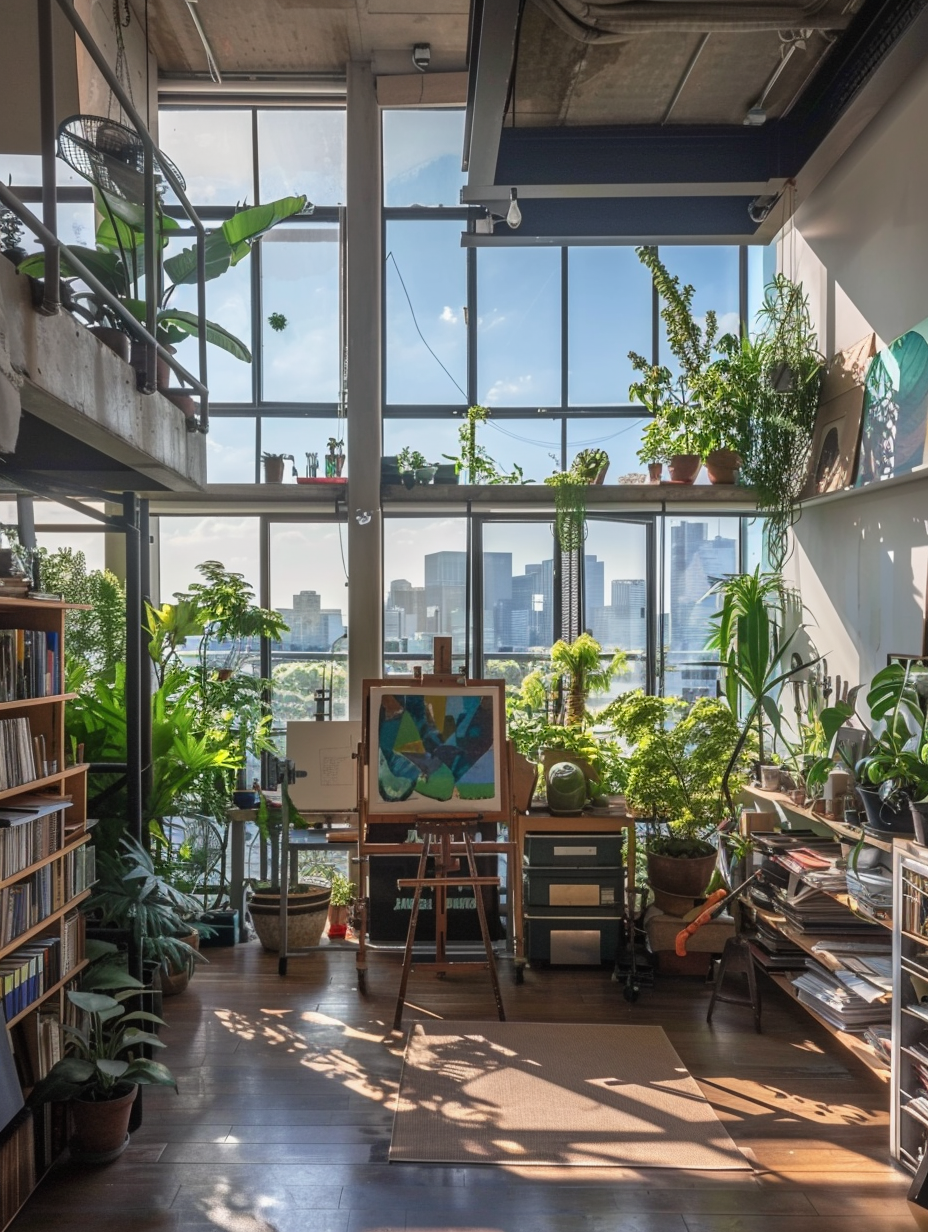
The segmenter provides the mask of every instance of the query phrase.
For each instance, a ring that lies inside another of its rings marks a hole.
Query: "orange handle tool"
[[[686,956],[686,948],[688,940],[699,928],[713,918],[714,910],[729,895],[729,891],[723,888],[713,892],[707,899],[702,913],[676,935],[675,944],[675,951],[678,957]]]

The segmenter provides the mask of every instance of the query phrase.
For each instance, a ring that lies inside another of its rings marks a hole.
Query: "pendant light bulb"
[[[522,219],[522,214],[518,203],[516,186],[510,189],[510,205],[506,217],[507,225],[512,229],[516,229],[521,225]]]

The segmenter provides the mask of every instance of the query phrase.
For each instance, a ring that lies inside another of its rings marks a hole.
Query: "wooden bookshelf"
[[[789,978],[781,972],[767,971],[769,978],[818,1023],[822,1025],[831,1035],[884,1081],[889,1082],[891,1076],[889,1067],[872,1046],[867,1043],[863,1038],[852,1033],[840,1030],[816,1012],[813,1007],[800,1000]]]
[[[65,963],[65,918],[78,910],[91,892],[89,888],[80,889],[65,902],[56,905],[54,896],[64,884],[64,861],[88,843],[86,765],[66,766],[65,703],[77,695],[58,691],[46,696],[21,697],[0,702],[0,718],[23,718],[28,720],[29,736],[44,738],[48,760],[58,766],[56,771],[0,791],[0,812],[21,797],[39,794],[53,804],[56,798],[71,806],[60,811],[58,850],[31,862],[21,870],[0,880],[0,890],[9,890],[35,876],[41,870],[58,864],[61,874],[54,874],[51,912],[0,947],[0,961],[14,955],[21,948],[37,938],[60,938],[60,963]],[[0,631],[14,629],[30,630],[56,635],[58,661],[51,672],[54,681],[63,680],[65,644],[65,615],[71,605],[62,602],[0,597]],[[81,920],[72,967],[34,1001],[11,1017],[8,1027],[17,1027],[41,1008],[55,1005],[64,1019],[65,991],[88,965],[83,953],[83,924]],[[27,648],[31,641],[34,669],[30,676],[29,663],[20,656],[13,687],[25,691],[29,684],[42,688],[41,651],[55,650],[44,639],[26,638]],[[37,1153],[32,1189],[54,1160],[41,1157],[42,1151]],[[37,1149],[44,1141],[41,1110],[35,1115]],[[32,818],[25,815],[19,824],[28,825]],[[44,664],[46,684],[51,663]],[[14,763],[6,768],[14,774]]]

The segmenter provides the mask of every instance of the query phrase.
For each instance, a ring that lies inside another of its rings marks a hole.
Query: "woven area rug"
[[[518,1023],[458,1023],[445,1021],[416,1025],[411,1031],[405,1055],[390,1150],[390,1161],[721,1170],[750,1169],[660,1027]]]

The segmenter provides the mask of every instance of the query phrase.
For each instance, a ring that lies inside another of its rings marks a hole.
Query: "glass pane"
[[[251,330],[251,259],[246,258],[206,285],[206,319],[224,327],[250,351],[252,347]],[[220,347],[210,344],[207,356],[207,383],[212,403],[252,403],[252,365],[239,359]],[[195,376],[199,373],[198,339],[190,337],[177,344],[178,359]],[[177,288],[170,300],[169,306],[197,313],[197,291],[195,286],[185,285]],[[166,250],[166,255],[173,255],[194,243],[193,236],[171,241]]]
[[[300,476],[307,476],[309,460],[306,453],[316,453],[316,477],[325,477],[325,459],[329,439],[345,441],[345,420],[332,419],[263,416],[261,420],[261,452],[293,454],[294,462],[286,461],[284,471],[284,483],[296,483],[291,466],[295,466]],[[348,468],[346,460],[341,474],[347,476]]]
[[[84,553],[88,570],[105,568],[105,535],[101,533],[65,533],[53,531],[37,531],[36,541],[39,546],[53,552],[66,548]]]
[[[383,454],[388,457],[398,455],[403,448],[415,449],[424,454],[429,463],[437,464],[447,462],[445,455],[458,456],[461,449],[458,434],[462,418],[433,419],[403,419],[383,418]]]
[[[159,517],[160,536],[160,600],[168,603],[176,591],[186,591],[191,583],[203,580],[195,567],[208,560],[220,560],[227,570],[241,573],[257,593],[259,584],[259,525],[257,517]]]
[[[483,619],[484,676],[505,676],[510,686],[518,686],[528,673],[547,662],[553,640],[553,538],[550,522],[521,523],[487,523],[483,529],[484,580]]]
[[[667,695],[681,696],[689,701],[701,696],[715,696],[719,670],[705,662],[712,657],[704,649],[710,630],[710,614],[718,608],[718,601],[706,594],[715,580],[738,570],[738,518],[672,518],[666,520],[665,603],[669,603],[669,610],[663,613],[666,657],[664,690]]]
[[[284,196],[305,194],[313,204],[330,206],[345,203],[345,110],[282,110],[270,109],[257,112],[260,200],[265,203]]]
[[[739,251],[737,247],[708,246],[686,247],[661,246],[660,255],[670,273],[679,277],[683,285],[690,284],[694,286],[693,313],[698,324],[703,325],[706,312],[713,309],[717,315],[719,336],[729,332],[736,333],[740,326],[739,307]],[[674,371],[678,371],[676,361],[670,354],[664,323],[660,321],[660,360]]]
[[[480,402],[488,406],[560,406],[560,349],[561,309],[560,249],[513,248],[478,250],[478,387]]]
[[[464,654],[466,631],[466,524],[463,518],[441,518],[403,519],[387,518],[384,523],[384,660],[386,673],[408,673],[416,662],[431,662],[434,634],[451,635],[454,654]]]
[[[264,400],[270,402],[338,402],[339,390],[339,255],[337,226],[304,224],[278,227],[262,240],[262,297],[264,316],[262,327]],[[273,313],[287,318],[283,330],[275,330],[270,323]]]
[[[567,419],[568,465],[580,450],[588,448],[603,448],[609,455],[610,463],[605,482],[609,484],[616,484],[626,475],[647,474],[647,467],[636,457],[641,441],[641,434],[648,420],[635,418],[615,419],[593,417],[582,419]]]
[[[590,696],[590,709],[596,711],[621,693],[646,686],[647,633],[649,618],[647,604],[647,529],[646,524],[591,518],[587,519],[587,536],[584,553],[584,625],[600,643],[605,652],[623,649],[628,655],[626,670],[614,677],[608,692]]]
[[[347,560],[347,532],[343,523],[272,523],[270,529],[271,606],[282,614],[289,627],[280,645],[272,646],[273,708],[274,728],[283,732],[287,720],[307,720],[315,715],[317,689],[332,690],[331,719],[347,719],[347,582],[343,561]]]
[[[762,517],[744,518],[745,530],[745,550],[746,558],[742,565],[743,572],[752,572],[759,566],[762,572],[771,572],[767,550],[766,533],[766,520]]]
[[[516,465],[521,466],[524,480],[540,484],[547,475],[561,469],[561,419],[546,415],[537,415],[530,419],[496,419],[491,416],[478,430],[477,441],[483,445],[501,473],[510,473]]]
[[[58,224],[57,231],[60,241],[67,246],[95,247],[95,229],[94,208],[92,204],[70,203],[58,203]],[[27,252],[31,253],[41,249],[41,243],[28,228],[24,226],[19,245]],[[30,207],[41,219],[41,206],[33,202]]]
[[[245,202],[254,203],[254,180],[251,111],[214,108],[198,110],[160,110],[159,115],[159,146],[176,165],[185,179],[187,196],[193,205],[232,205]],[[171,201],[174,195],[169,192],[165,199]]]
[[[460,247],[461,223],[450,221],[409,221],[387,223],[386,300],[386,347],[387,401],[396,404],[466,404],[466,330],[464,306],[467,300],[465,251]]]
[[[0,178],[4,184],[15,186],[38,186],[42,184],[41,156],[37,154],[16,154],[0,153]],[[56,162],[56,185],[89,186],[88,182],[75,171],[63,160],[59,158]],[[30,208],[41,218],[41,204],[32,204]]]
[[[255,478],[256,422],[254,418],[232,418],[215,416],[210,418],[210,430],[206,438],[207,458],[207,482],[212,483],[253,483]]]
[[[387,110],[382,114],[384,201],[386,206],[431,205],[457,206],[460,202],[460,190],[466,181],[466,176],[461,170],[464,128],[464,110]]]
[[[748,305],[747,316],[748,326],[751,332],[755,331],[757,314],[763,302],[765,284],[772,279],[776,271],[776,244],[764,247],[752,246],[747,247],[748,265]]]
[[[568,397],[570,405],[603,405],[628,403],[628,387],[635,376],[627,355],[631,349],[650,359],[652,346],[652,287],[650,275],[630,247],[578,247],[569,250],[568,300]]]

